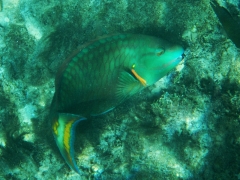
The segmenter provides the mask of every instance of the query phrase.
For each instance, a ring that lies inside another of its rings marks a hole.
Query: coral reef
[[[54,92],[54,78],[58,67],[61,63],[77,46],[106,34],[125,32],[154,35],[184,45],[186,50],[184,61],[172,72],[154,85],[133,97],[106,115],[92,118],[78,126],[75,147],[77,163],[82,173],[81,179],[240,179],[240,122],[239,118],[240,110],[240,53],[232,41],[225,35],[222,27],[208,0],[198,1],[185,0],[181,1],[165,0],[156,1],[152,0],[122,0],[118,1],[102,0],[63,1],[31,0],[1,0],[0,5],[0,179],[79,179],[79,175],[70,170],[60,155],[52,136],[48,119],[49,108]],[[231,0],[226,1],[218,0],[217,3],[239,14],[239,2]]]

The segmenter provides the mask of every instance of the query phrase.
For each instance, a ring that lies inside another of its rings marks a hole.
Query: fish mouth
[[[159,67],[154,69],[158,70],[164,68],[174,67],[178,65],[185,57],[185,55],[183,52],[181,55],[174,59],[173,59],[170,61],[162,65],[160,69]]]
[[[182,61],[184,59],[186,55],[184,53],[180,56],[182,56]]]
[[[178,57],[180,60],[181,62],[185,57],[186,55],[184,53]]]
[[[182,54],[175,59],[174,61],[178,62],[182,61],[185,57],[186,55],[184,53]]]

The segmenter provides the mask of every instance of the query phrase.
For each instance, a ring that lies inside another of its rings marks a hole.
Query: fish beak
[[[173,61],[180,63],[183,59],[184,59],[186,55],[184,53],[182,54]]]
[[[184,53],[178,58],[181,58],[181,61],[184,60],[184,59],[186,55]]]

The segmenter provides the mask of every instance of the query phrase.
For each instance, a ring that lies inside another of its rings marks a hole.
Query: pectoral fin
[[[124,71],[122,72],[121,72],[117,86],[116,96],[119,102],[121,102],[125,100],[127,98],[131,96],[142,89],[143,89],[144,86],[139,81],[135,76],[135,74],[131,74],[128,72]]]
[[[53,120],[52,126],[53,134],[58,147],[63,157],[71,169],[80,174],[80,171],[78,167],[74,158],[74,146],[75,130],[76,126],[80,121],[85,120],[86,120],[86,118],[76,115],[59,113],[58,116],[59,117]]]

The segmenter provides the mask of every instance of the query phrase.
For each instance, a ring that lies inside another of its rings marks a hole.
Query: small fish
[[[236,46],[236,47],[240,48],[240,18],[236,16],[237,17],[234,17],[230,14],[228,10],[223,7],[222,7],[214,0],[212,2],[211,0],[211,5],[218,18],[222,25],[227,35]]]
[[[178,64],[182,60],[182,56],[184,51],[182,47],[177,45],[173,45],[159,38],[144,35],[122,34],[118,34],[93,41],[75,51],[61,66],[57,74],[55,82],[55,92],[51,107],[50,117],[52,121],[52,131],[58,147],[63,157],[71,169],[80,174],[80,171],[74,158],[74,138],[76,125],[83,120],[95,116],[103,114],[113,109],[119,104],[131,96],[154,83],[164,76]]]

